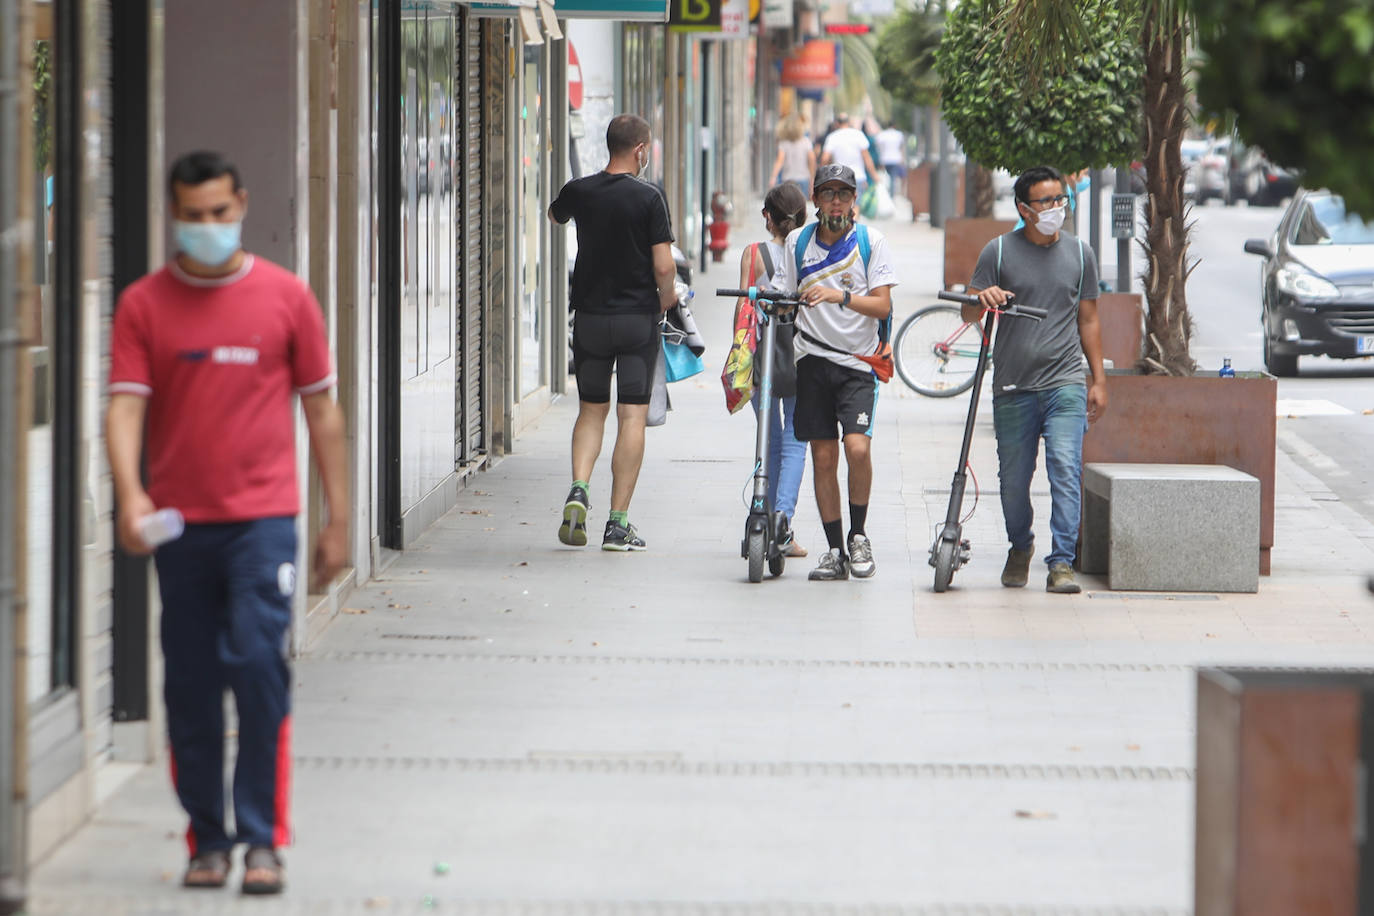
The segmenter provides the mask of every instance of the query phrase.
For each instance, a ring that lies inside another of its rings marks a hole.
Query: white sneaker
[[[876,566],[873,558],[871,544],[865,534],[854,534],[849,540],[849,571],[855,578],[867,578],[873,576],[876,570]]]
[[[812,581],[824,581],[845,580],[849,577],[846,559],[838,548],[832,548],[821,556],[818,566],[809,573],[808,579]]]

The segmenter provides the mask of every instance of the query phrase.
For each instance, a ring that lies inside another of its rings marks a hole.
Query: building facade
[[[352,506],[349,569],[324,593],[299,595],[294,636],[298,651],[329,622],[349,590],[371,579],[456,502],[464,485],[520,444],[521,431],[569,389],[567,287],[571,233],[543,216],[564,180],[605,165],[604,130],[613,113],[632,110],[650,119],[656,140],[649,177],[664,189],[680,246],[691,259],[703,256],[711,193],[719,190],[741,203],[753,196],[754,108],[724,87],[753,85],[754,39],[720,40],[670,29],[664,0],[523,0],[517,5],[408,0],[0,0],[0,439],[0,682],[18,688],[0,695],[0,912],[18,907],[28,864],[47,855],[89,816],[129,763],[151,763],[162,755],[157,588],[149,562],[121,554],[113,541],[114,499],[102,434],[111,325],[121,289],[164,262],[170,253],[165,175],[172,160],[191,149],[219,149],[238,165],[250,194],[244,246],[307,279],[324,310],[347,422]],[[300,569],[305,570],[324,510],[302,421],[297,420],[302,494]]]

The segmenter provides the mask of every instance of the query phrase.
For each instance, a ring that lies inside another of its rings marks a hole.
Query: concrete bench
[[[1084,573],[1106,574],[1112,590],[1231,592],[1257,592],[1259,569],[1260,484],[1256,477],[1223,465],[1088,463],[1084,470],[1083,531],[1079,565]]]

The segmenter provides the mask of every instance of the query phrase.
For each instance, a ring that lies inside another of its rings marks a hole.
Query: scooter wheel
[[[764,564],[766,556],[766,532],[759,531],[750,533],[747,540],[748,578],[751,583],[760,583],[763,577]]]
[[[955,556],[958,544],[950,540],[942,539],[937,546],[935,562],[934,591],[938,593],[943,593],[948,589],[954,572]]]
[[[776,578],[781,576],[784,571],[786,558],[783,551],[779,551],[776,556],[770,556],[768,559],[768,569],[771,576]]]

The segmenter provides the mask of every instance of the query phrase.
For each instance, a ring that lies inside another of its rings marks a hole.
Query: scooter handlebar
[[[1047,309],[1025,305],[1013,305],[1014,297],[1010,294],[1002,311],[1005,316],[1014,317],[1023,317],[1038,321],[1046,318],[1048,314]],[[979,296],[949,291],[940,291],[937,295],[939,299],[970,305],[980,305]]]
[[[764,288],[753,288],[752,293],[754,299],[781,305],[802,305],[802,300],[791,294]],[[751,298],[751,289],[718,288],[715,292],[717,296],[732,298]]]

